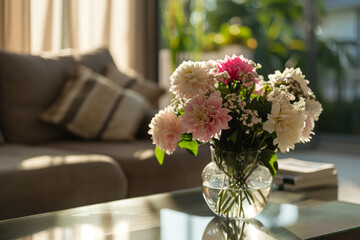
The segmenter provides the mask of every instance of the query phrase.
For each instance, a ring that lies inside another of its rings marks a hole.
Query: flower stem
[[[254,132],[251,143],[249,150],[249,153],[251,151],[254,140],[255,140],[256,132]]]
[[[260,189],[257,190],[264,202],[265,203],[266,202],[266,198],[265,197]]]
[[[243,200],[244,200],[242,196],[242,192],[240,192],[240,198],[239,203],[240,201],[240,215],[241,217],[241,213],[242,211],[242,216],[245,217],[245,215],[243,207]]]
[[[265,135],[259,145],[259,148],[261,148],[261,146],[265,140],[266,138],[266,137]]]

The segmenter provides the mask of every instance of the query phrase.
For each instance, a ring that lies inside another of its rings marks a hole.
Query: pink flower
[[[242,56],[244,55],[238,56],[237,57],[234,53],[230,59],[230,57],[226,55],[226,56],[224,60],[218,60],[217,63],[217,67],[218,69],[216,73],[218,74],[223,72],[225,71],[229,74],[230,78],[225,80],[226,85],[231,81],[239,78],[239,74],[242,72],[245,74],[252,72],[255,72],[255,67],[250,63],[251,62]],[[253,79],[254,83],[257,83],[258,81],[257,79]]]
[[[227,114],[231,111],[226,108],[222,108],[222,99],[219,92],[212,92],[208,98],[202,93],[201,93],[196,97],[186,104],[185,108],[185,112],[182,118],[182,122],[188,133],[193,133],[193,139],[203,142],[209,141],[212,137],[219,138],[222,129],[228,129],[228,122],[233,118]]]
[[[260,96],[262,96],[264,92],[263,86],[264,88],[264,86],[260,84],[256,84],[255,87],[255,88],[252,93],[253,94]]]
[[[153,143],[158,147],[163,150],[168,154],[171,154],[176,150],[177,144],[181,139],[180,135],[185,133],[186,129],[184,127],[181,123],[181,119],[174,113],[170,107],[163,109],[159,113],[155,115],[149,125],[150,129],[148,133],[152,136]]]

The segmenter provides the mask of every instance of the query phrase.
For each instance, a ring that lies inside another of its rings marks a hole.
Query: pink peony
[[[171,108],[168,107],[156,114],[149,125],[150,129],[148,134],[152,135],[153,144],[156,144],[156,146],[163,150],[168,154],[172,154],[175,150],[177,146],[177,144],[181,139],[180,135],[186,132],[186,130],[181,123],[181,118],[177,117],[177,115],[173,112]]]
[[[218,60],[217,63],[217,67],[218,69],[216,73],[218,74],[223,72],[225,71],[229,74],[230,78],[225,80],[226,85],[231,81],[239,78],[239,74],[242,72],[245,74],[252,72],[255,72],[255,69],[250,62],[250,61],[245,58],[241,55],[242,56],[236,56],[234,53],[230,59],[230,57],[226,55],[225,59],[223,60]],[[253,79],[254,83],[258,83],[258,79]]]
[[[212,137],[219,138],[222,129],[228,129],[228,122],[233,118],[227,114],[231,111],[226,108],[222,108],[222,99],[219,92],[212,92],[208,98],[202,93],[201,93],[196,97],[186,104],[185,108],[185,112],[182,118],[182,122],[188,133],[193,133],[193,139],[203,142],[209,141]]]

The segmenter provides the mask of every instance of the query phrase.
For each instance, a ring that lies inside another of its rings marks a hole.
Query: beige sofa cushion
[[[47,147],[29,146],[7,144],[0,146],[0,216],[0,220],[51,211],[109,201],[124,198],[127,194],[127,180],[123,171],[115,161],[110,157],[100,154],[92,154],[70,150],[64,150]]]
[[[60,125],[64,127],[71,132],[87,140],[95,139],[110,140],[133,140],[146,111],[149,107],[147,101],[140,95],[130,90],[123,89],[115,83],[101,75],[95,73],[87,67],[78,66],[78,74],[74,79],[70,79],[65,86],[60,97],[49,110],[45,111],[42,115],[42,119],[49,122]]]
[[[62,56],[51,58],[43,58],[39,56],[22,55],[0,50],[0,126],[3,132],[5,139],[10,142],[25,143],[38,143],[66,137],[66,132],[50,124],[46,124],[40,120],[39,115],[53,103],[58,97],[65,82],[74,71],[75,63],[73,57],[69,56]]]
[[[133,90],[144,96],[155,108],[158,104],[159,99],[166,91],[160,87],[154,82],[146,79],[140,74],[132,70],[121,71],[117,69],[115,65],[109,65],[106,70],[105,76],[110,79],[117,83],[124,88],[128,88]]]
[[[132,197],[170,191],[201,186],[201,173],[204,167],[211,161],[210,154],[210,150],[208,145],[201,146],[197,157],[191,156],[183,149],[177,149],[172,156],[166,156],[166,160],[161,167],[154,156],[154,146],[150,140],[138,140],[134,143],[128,142],[84,142],[78,141],[58,142],[48,143],[47,146],[80,151],[89,151],[95,153],[101,153],[112,157],[117,161],[124,171],[128,179],[129,187],[128,197]]]

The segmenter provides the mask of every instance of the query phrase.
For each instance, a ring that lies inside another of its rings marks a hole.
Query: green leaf
[[[155,150],[155,155],[160,165],[162,165],[164,161],[165,153],[165,151],[160,149],[161,148],[156,147]]]
[[[277,157],[274,151],[269,149],[263,149],[261,153],[261,160],[263,163],[265,167],[267,167],[273,176],[274,178],[275,176],[278,168]]]
[[[257,110],[260,117],[265,121],[267,118],[268,113],[270,113],[272,108],[272,103],[260,97],[256,97],[252,99],[252,100],[247,106],[248,109],[255,109]]]
[[[178,113],[181,117],[185,112],[185,110],[183,109],[178,109]]]
[[[181,139],[187,141],[192,141],[192,134],[184,134],[180,135]]]
[[[198,150],[198,145],[197,141],[193,140],[190,141],[186,140],[181,140],[178,144],[179,147],[185,149],[186,149],[186,151],[192,155],[197,156]]]
[[[237,136],[238,132],[236,129],[230,136],[225,139],[229,142],[230,140],[234,143],[236,143],[237,139]]]
[[[256,99],[258,102],[260,98],[260,96],[255,94],[251,94],[251,98],[254,99]]]
[[[226,96],[226,95],[231,93],[229,87],[224,84],[220,84],[217,90],[221,92],[221,94],[223,97]]]

